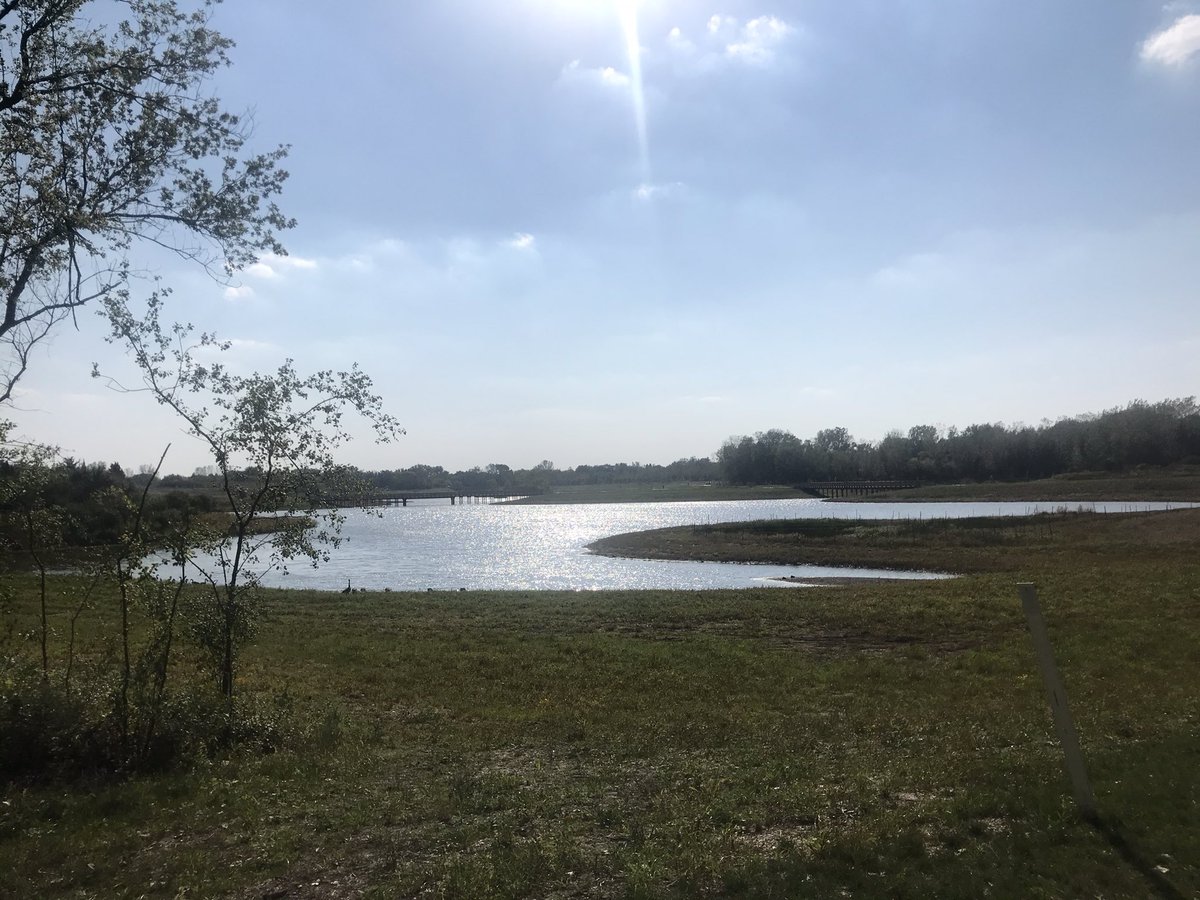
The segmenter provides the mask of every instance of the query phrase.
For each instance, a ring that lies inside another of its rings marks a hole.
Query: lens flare
[[[617,0],[617,11],[624,37],[629,61],[631,94],[639,152],[640,176],[643,184],[650,184],[650,159],[644,87],[641,63],[641,48],[639,36],[637,9],[637,0]]]

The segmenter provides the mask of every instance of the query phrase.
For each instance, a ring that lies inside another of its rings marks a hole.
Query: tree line
[[[558,486],[622,484],[659,484],[685,482],[707,482],[720,480],[722,476],[718,463],[711,457],[688,457],[667,464],[621,463],[582,465],[560,469],[547,459],[530,468],[515,469],[504,463],[494,463],[451,472],[440,465],[416,464],[410,467],[356,472],[365,488],[381,494],[406,492],[439,491],[453,492],[463,496],[486,495],[528,496],[544,493]],[[160,487],[170,490],[200,491],[218,488],[220,480],[211,466],[198,467],[191,475],[170,474],[159,479]],[[129,476],[132,484],[142,484],[149,476],[150,466],[143,465],[140,472]]]
[[[408,468],[364,473],[364,477],[380,491],[423,490],[450,490],[467,495],[474,493],[525,495],[539,494],[558,486],[573,485],[640,484],[711,481],[720,479],[719,468],[713,459],[692,457],[677,460],[669,464],[620,463],[577,466],[559,470],[549,459],[527,469],[514,469],[500,462],[450,473],[440,466],[418,465]]]
[[[1093,471],[1119,472],[1138,467],[1200,462],[1200,410],[1193,396],[1151,403],[1140,400],[1098,413],[1079,415],[1033,426],[986,423],[944,429],[933,425],[916,425],[904,431],[894,430],[878,441],[858,441],[843,427],[822,428],[813,438],[801,439],[788,430],[776,429],[727,439],[713,457],[684,457],[668,464],[612,463],[558,468],[549,459],[523,470],[499,462],[451,472],[440,465],[418,464],[404,468],[357,472],[365,488],[379,493],[450,491],[461,494],[537,495],[561,486],[621,484],[656,484],[717,481],[734,484],[797,484],[833,480],[885,479],[942,482],[1033,479],[1074,472]],[[213,466],[204,466],[189,476],[167,475],[159,480],[163,488],[195,491],[219,486]],[[143,483],[151,466],[142,466],[142,473],[129,476],[132,484]]]
[[[812,439],[800,439],[790,432],[777,429],[728,439],[716,453],[721,479],[734,484],[800,484],[819,481],[880,479],[942,482],[1038,479],[1066,473],[1089,471],[1122,472],[1138,467],[1200,462],[1200,410],[1193,396],[1151,403],[1141,400],[1095,414],[1079,415],[1037,425],[972,424],[964,428],[917,425],[904,432],[893,430],[880,441],[856,441],[844,427],[821,429]]]

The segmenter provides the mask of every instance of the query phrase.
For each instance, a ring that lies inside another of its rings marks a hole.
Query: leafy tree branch
[[[174,0],[124,0],[101,11],[93,0],[8,0],[0,5],[0,402],[8,401],[29,366],[30,351],[78,309],[102,298],[127,296],[131,271],[126,259],[136,243],[160,247],[199,264],[217,277],[225,277],[267,252],[285,253],[276,235],[294,224],[274,203],[288,174],[281,167],[287,148],[248,153],[249,124],[203,92],[207,80],[227,63],[231,41],[210,28],[213,1],[185,13]],[[125,12],[114,25],[96,25],[95,20],[112,19],[113,7]]]

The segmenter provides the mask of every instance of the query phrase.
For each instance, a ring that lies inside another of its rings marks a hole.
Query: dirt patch
[[[740,831],[734,834],[733,839],[736,844],[764,855],[772,855],[793,852],[797,849],[811,851],[816,848],[817,842],[815,824],[809,825],[798,824],[773,826],[751,831]]]
[[[329,898],[333,900],[364,897],[385,867],[382,862],[368,854],[355,860],[353,866],[347,860],[331,869],[320,869],[301,863],[286,874],[254,886],[240,895],[245,900],[279,900],[297,898]]]

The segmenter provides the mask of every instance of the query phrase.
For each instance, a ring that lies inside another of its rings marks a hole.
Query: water
[[[1063,509],[1108,512],[1144,511],[1182,507],[1190,504],[1148,503],[854,503],[808,499],[791,500],[512,506],[424,501],[382,510],[381,517],[350,509],[343,530],[344,543],[318,570],[297,561],[289,573],[269,572],[262,582],[268,586],[339,590],[347,585],[374,590],[549,590],[742,588],[756,586],[786,586],[778,578],[857,577],[944,577],[929,573],[803,566],[758,565],[607,558],[587,553],[586,546],[597,539],[619,533],[671,526],[785,518],[917,519],[996,515],[1023,515]]]

